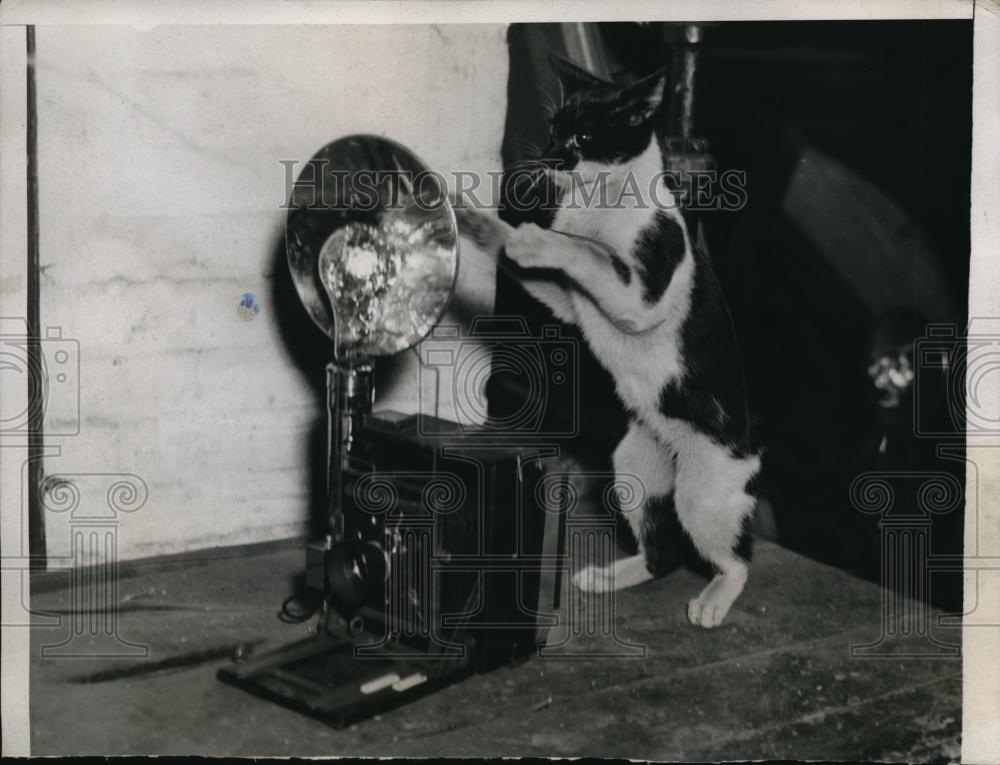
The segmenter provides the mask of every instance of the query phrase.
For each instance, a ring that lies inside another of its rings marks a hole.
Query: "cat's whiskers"
[[[562,191],[568,188],[572,184],[573,174],[555,167],[543,166],[541,171],[549,177],[556,186]]]
[[[512,170],[522,170],[525,168],[540,168],[544,166],[540,158],[536,156],[529,156],[511,162],[506,165],[506,169],[508,172]]]
[[[515,180],[515,184],[521,183],[537,178],[540,173],[543,172],[544,168],[540,166],[533,169],[519,168],[517,173],[517,177]]]
[[[539,93],[543,96],[545,100],[537,100],[536,103],[542,107],[544,112],[546,113],[547,119],[551,120],[558,111],[560,106],[555,101],[550,93],[543,87],[539,84],[537,87]]]
[[[512,138],[511,143],[515,146],[519,146],[531,152],[532,157],[527,158],[536,161],[543,155],[543,149],[537,143],[525,138]]]
[[[546,100],[553,110],[553,112],[558,111],[559,106],[549,91],[539,83],[537,86],[539,92]]]
[[[544,170],[544,166],[537,160],[524,160],[519,162],[510,164],[506,170],[506,176],[517,176],[516,181],[533,178],[536,173]]]
[[[557,111],[555,107],[543,102],[539,100],[535,100],[534,103],[541,108],[545,121],[551,121]]]
[[[509,166],[506,171],[506,176],[512,176],[523,177],[527,174],[533,173],[537,170],[536,163],[521,163],[521,164]]]
[[[546,168],[540,165],[536,170],[525,173],[519,173],[518,177],[514,182],[511,191],[520,193],[519,188],[525,181],[529,182],[528,188],[522,192],[526,195],[534,191],[534,190],[545,175]]]

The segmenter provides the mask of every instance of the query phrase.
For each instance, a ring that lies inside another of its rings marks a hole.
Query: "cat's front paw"
[[[503,246],[507,237],[514,229],[497,218],[466,206],[456,206],[454,209],[460,234],[470,239],[486,252],[495,256]]]
[[[511,232],[506,242],[506,255],[519,265],[525,268],[554,267],[554,247],[550,233],[535,224],[527,223],[520,225]]]
[[[583,592],[592,593],[602,593],[611,591],[613,588],[613,583],[607,569],[603,567],[588,565],[579,571],[574,575],[572,580],[575,587]]]

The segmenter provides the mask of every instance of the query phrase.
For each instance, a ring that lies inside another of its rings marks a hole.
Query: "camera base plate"
[[[340,728],[384,712],[463,679],[474,672],[472,662],[466,659],[436,660],[430,657],[415,657],[412,653],[395,651],[389,647],[359,655],[358,648],[365,644],[326,635],[317,635],[224,667],[217,672],[220,680]]]

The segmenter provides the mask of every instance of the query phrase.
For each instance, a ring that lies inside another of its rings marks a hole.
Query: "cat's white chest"
[[[558,210],[551,228],[559,231],[588,237],[602,242],[613,248],[623,260],[627,260],[627,254],[631,252],[640,234],[653,220],[653,211],[640,209],[616,210],[598,209],[594,210],[567,208]]]
[[[620,168],[612,169],[598,165],[588,165],[582,177],[598,176],[601,189],[578,189],[569,193],[554,217],[552,229],[593,238],[608,244],[626,261],[643,231],[653,223],[657,208],[648,186],[653,175],[643,165],[650,163],[641,156],[636,168],[630,167],[624,171]]]
[[[680,343],[680,330],[688,307],[684,303],[688,290],[689,271],[692,263],[689,257],[679,268],[672,283],[674,296],[669,288],[665,299],[679,298],[676,308],[661,325],[648,332],[636,335],[623,333],[615,327],[588,296],[576,290],[571,292],[571,298],[576,314],[578,325],[593,353],[614,379],[619,397],[625,405],[650,423],[659,418],[658,405],[659,394],[667,383],[683,376],[683,370]]]
[[[627,334],[619,330],[586,294],[572,288],[570,294],[578,324],[594,354],[612,375],[623,403],[648,421],[659,418],[657,407],[659,394],[665,384],[682,376],[679,330],[688,312],[693,261],[688,255],[677,268],[665,294],[660,299],[666,307],[665,319],[658,327],[641,334]],[[559,231],[590,237],[611,246],[625,263],[635,269],[634,251],[643,232],[652,225],[660,205],[673,202],[665,188],[655,189],[650,187],[660,176],[661,160],[655,140],[626,167],[583,165],[578,168],[582,177],[596,177],[603,173],[604,190],[588,189],[592,199],[587,205],[569,195],[554,217],[552,228]],[[609,278],[616,278],[609,264]]]

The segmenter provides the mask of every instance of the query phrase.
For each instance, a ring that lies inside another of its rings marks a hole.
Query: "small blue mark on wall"
[[[238,310],[241,317],[245,320],[253,319],[261,311],[260,307],[253,292],[244,292],[241,296]]]

